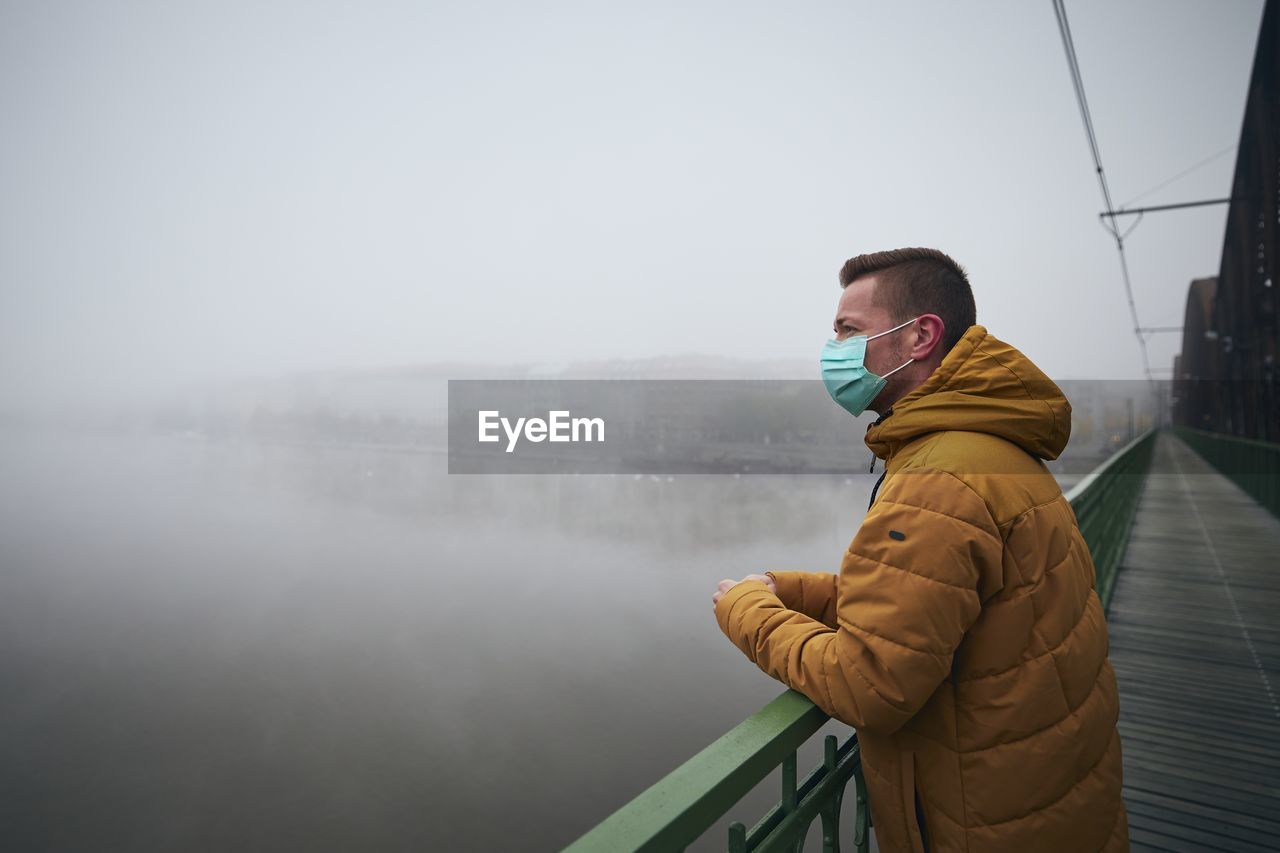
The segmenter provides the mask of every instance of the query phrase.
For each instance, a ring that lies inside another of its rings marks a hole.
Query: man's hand
[[[717,591],[712,595],[713,606],[713,610],[723,596],[732,588],[742,582],[755,580],[763,582],[768,588],[770,592],[776,595],[776,585],[773,579],[767,575],[761,574],[751,574],[740,580],[724,579],[718,585]]]

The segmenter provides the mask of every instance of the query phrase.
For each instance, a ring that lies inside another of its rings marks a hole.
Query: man
[[[1093,565],[1068,501],[1041,460],[1057,458],[1069,438],[1071,407],[1058,387],[1023,354],[976,325],[974,301],[965,271],[936,249],[903,249],[854,257],[843,266],[834,340],[822,352],[823,379],[836,402],[855,415],[869,407],[881,416],[867,430],[866,444],[886,465],[871,507],[845,555],[839,573],[774,572],[721,582],[713,600],[721,629],[757,666],[858,731],[877,841],[884,852],[921,851],[1111,853],[1128,849],[1127,821],[1121,798],[1121,749],[1117,729],[1118,699]]]

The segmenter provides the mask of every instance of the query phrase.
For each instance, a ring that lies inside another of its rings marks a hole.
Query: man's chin
[[[902,396],[901,391],[890,379],[890,384],[886,385],[867,407],[868,410],[882,417],[891,410],[894,403]]]

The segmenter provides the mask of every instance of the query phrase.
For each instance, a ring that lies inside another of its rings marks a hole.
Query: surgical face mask
[[[883,388],[888,377],[910,364],[913,358],[881,377],[869,371],[864,364],[867,341],[887,335],[915,322],[918,317],[873,336],[859,335],[840,341],[833,339],[827,342],[822,352],[820,363],[824,384],[835,402],[855,416],[862,414]]]

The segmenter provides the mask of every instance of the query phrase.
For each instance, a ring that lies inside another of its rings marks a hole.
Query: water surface
[[[0,436],[0,819],[8,850],[550,850],[559,848],[779,693],[780,687],[755,669],[717,630],[708,598],[719,578],[772,569],[834,570],[866,507],[872,477],[772,477],[448,476],[439,455],[227,442],[176,437],[11,433]],[[751,824],[764,793],[733,816]],[[852,449],[850,470],[865,471],[866,448]],[[720,829],[704,847],[724,847]]]

